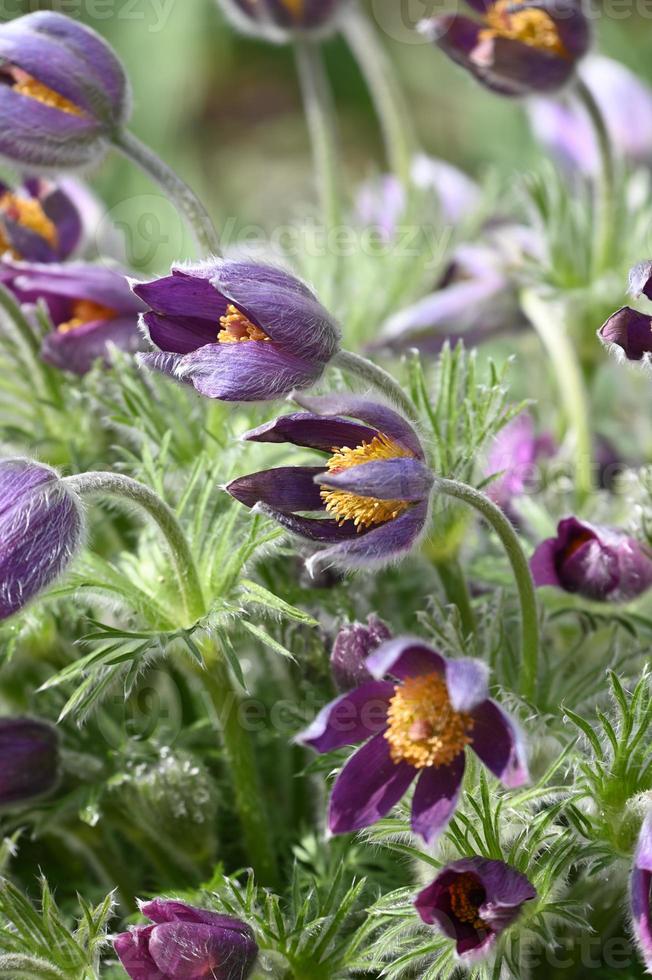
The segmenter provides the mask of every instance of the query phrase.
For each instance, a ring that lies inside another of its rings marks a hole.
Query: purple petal
[[[517,726],[501,707],[492,700],[488,699],[473,709],[472,748],[489,770],[509,788],[516,788],[529,781],[529,777],[525,749],[521,733]]]
[[[172,317],[210,320],[210,327],[206,325],[206,330],[212,330],[212,338],[216,339],[220,328],[219,319],[226,313],[227,301],[208,280],[176,271],[172,275],[133,285],[133,292],[156,313]]]
[[[647,260],[639,263],[630,270],[629,275],[628,290],[631,296],[637,298],[644,294],[648,298],[652,299],[652,260]]]
[[[151,926],[135,928],[128,932],[118,935],[113,942],[114,948],[123,967],[131,980],[170,980],[157,966],[149,952],[149,939],[155,927]]]
[[[355,753],[342,770],[334,786],[329,805],[329,828],[333,834],[349,833],[371,825],[386,815],[405,793],[416,775],[416,769],[404,762],[394,763],[390,756],[388,743],[382,733],[377,735]]]
[[[652,810],[644,819],[636,850],[630,885],[630,898],[633,927],[636,942],[648,972],[652,971]]]
[[[275,399],[296,389],[309,386],[319,378],[323,369],[323,365],[301,359],[279,347],[274,342],[250,341],[241,343],[225,344],[210,344],[184,356],[178,367],[179,377],[190,380],[196,389],[204,396],[228,401],[254,401]]]
[[[598,337],[608,348],[612,352],[621,358],[636,361],[647,359],[652,352],[652,320],[648,314],[644,314],[628,307],[623,307],[611,316],[598,331]]]
[[[341,525],[336,520],[301,517],[279,511],[261,503],[256,507],[260,512],[265,514],[289,531],[294,534],[312,541],[324,543],[345,542],[357,536],[357,531],[350,520]]]
[[[117,270],[88,263],[43,264],[12,261],[5,258],[2,263],[15,274],[14,284],[17,288],[26,292],[45,295],[50,294],[75,300],[86,299],[111,309],[121,314],[138,313],[143,309],[141,302],[131,293],[125,274]]]
[[[250,927],[240,919],[205,909],[196,907],[180,901],[157,898],[151,901],[138,903],[142,914],[156,924],[160,924],[177,921],[203,924],[216,928],[233,930],[253,938],[253,933]]]
[[[415,186],[434,191],[438,198],[442,220],[446,223],[456,225],[468,218],[479,208],[482,196],[479,185],[458,168],[443,160],[430,157],[424,154],[420,154],[413,160],[412,175]]]
[[[295,398],[298,404],[319,415],[339,415],[350,416],[372,426],[379,432],[393,439],[420,459],[424,459],[424,453],[419,439],[414,429],[402,415],[382,403],[360,396],[341,393],[325,396],[311,396],[299,393]]]
[[[445,667],[445,678],[451,704],[455,711],[469,713],[488,698],[488,686],[489,668],[480,660],[468,658],[446,660]]]
[[[16,252],[21,256],[35,262],[46,263],[56,261],[57,253],[54,247],[40,234],[11,219],[8,215],[0,212],[0,223],[5,237]]]
[[[395,691],[394,684],[384,681],[370,681],[336,699],[324,708],[306,730],[296,737],[296,741],[309,746],[321,753],[359,743],[386,729],[389,702]]]
[[[534,583],[537,587],[550,586],[562,587],[556,565],[557,538],[552,538],[544,541],[538,545],[530,560],[530,567]]]
[[[228,493],[246,506],[251,507],[262,502],[279,511],[286,512],[324,510],[324,505],[319,488],[315,481],[319,474],[323,473],[323,469],[318,467],[282,467],[261,471],[238,478],[230,482],[226,487]]]
[[[222,980],[244,980],[250,973],[257,954],[257,948],[252,939],[238,932],[226,930],[195,922],[174,921],[155,926],[149,938],[149,951],[152,958],[165,977],[177,980],[196,980],[200,978],[216,977]]]
[[[152,343],[163,352],[183,355],[191,353],[207,345],[219,346],[217,341],[218,329],[215,324],[210,321],[188,316],[176,319],[149,312],[141,315],[141,324],[147,332]]]
[[[367,668],[374,678],[381,679],[390,675],[402,680],[411,677],[434,673],[441,674],[445,672],[447,663],[446,659],[418,638],[407,636],[390,640],[384,643],[367,658],[366,663]]]
[[[398,457],[394,459],[369,462],[340,471],[323,472],[317,478],[321,485],[359,495],[384,500],[420,501],[429,495],[433,482],[433,473],[422,463],[416,459]]]
[[[348,691],[370,680],[371,676],[365,662],[369,655],[384,642],[392,638],[392,634],[389,628],[377,615],[372,613],[367,618],[367,624],[357,623],[346,624],[339,629],[332,650],[330,658],[331,669],[337,688],[341,691]]]
[[[352,448],[371,442],[379,433],[375,430],[343,418],[316,415],[308,413],[297,413],[277,418],[245,433],[242,438],[250,441],[276,443],[288,443],[331,453],[337,448],[347,447]]]
[[[137,327],[136,316],[124,316],[105,320],[92,321],[72,330],[64,332],[54,330],[45,336],[41,349],[41,356],[44,361],[60,369],[81,375],[90,370],[96,360],[102,359],[106,364],[110,363],[110,344],[128,353],[135,353],[141,345],[142,339]]]
[[[428,845],[433,843],[446,827],[455,811],[461,790],[465,767],[465,752],[461,752],[451,764],[424,769],[419,777],[413,798],[411,827],[414,833],[420,835]]]
[[[0,805],[26,802],[52,791],[57,785],[59,778],[59,741],[56,729],[46,723],[28,718],[0,718]]]
[[[49,191],[42,197],[41,204],[46,215],[56,227],[58,240],[57,259],[63,260],[69,257],[80,244],[83,234],[83,226],[82,217],[73,199],[67,192],[63,183]]]

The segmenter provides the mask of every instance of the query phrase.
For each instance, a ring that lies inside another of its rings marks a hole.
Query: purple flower
[[[140,926],[117,936],[114,941],[114,947],[123,966],[131,980],[245,980],[251,974],[258,952],[253,932],[248,925],[236,918],[197,908],[178,901],[155,899],[140,906],[142,914],[152,921],[155,925]]]
[[[635,939],[648,972],[652,972],[652,811],[650,811],[644,820],[635,854],[630,886],[631,909]]]
[[[36,595],[55,581],[65,570],[81,546],[83,535],[83,522],[78,499],[73,495],[50,467],[25,459],[0,459],[0,620],[5,619],[22,608]]]
[[[646,591],[652,584],[652,554],[647,547],[621,531],[597,526],[569,517],[559,522],[556,537],[543,541],[536,549],[531,560],[531,569],[536,586],[551,585],[592,600],[617,602],[631,600]]]
[[[634,361],[641,361],[649,366],[651,362],[652,348],[652,318],[650,314],[642,313],[629,307],[623,307],[611,316],[598,331],[598,336],[608,350],[618,358]],[[652,261],[648,260],[638,264],[630,270],[628,292],[635,298],[645,295],[647,299],[652,299]]]
[[[557,450],[552,437],[548,434],[536,436],[533,417],[525,411],[512,420],[500,431],[491,448],[484,473],[488,476],[498,473],[502,474],[488,485],[486,494],[512,518],[518,517],[516,501],[535,482],[537,465],[541,459],[553,456]]]
[[[320,377],[329,361],[338,350],[340,337],[337,325],[305,284],[282,269],[249,261],[215,260],[194,265],[174,267],[170,276],[134,285],[134,292],[151,308],[142,318],[151,340],[164,354],[147,354],[142,357],[142,363],[193,384],[197,391],[210,398],[231,401],[269,400],[311,385]]]
[[[128,84],[122,66],[113,51],[97,33],[74,20],[58,13],[42,11],[17,18],[0,26],[0,155],[19,165],[43,169],[55,169],[85,167],[94,162],[105,153],[108,139],[124,124],[129,112]]]
[[[275,42],[283,42],[302,35],[322,35],[334,27],[337,15],[343,4],[343,0],[219,0],[219,4],[230,21],[243,32]]]
[[[524,903],[536,899],[537,892],[527,877],[505,862],[479,857],[469,857],[451,863],[442,870],[431,884],[418,894],[414,904],[422,920],[429,925],[435,925],[456,942],[456,950],[459,957],[468,963],[481,959],[490,952],[500,934],[519,917]]]
[[[470,659],[448,660],[417,638],[403,637],[384,643],[365,662],[373,679],[327,705],[298,740],[322,753],[357,743],[366,742],[347,762],[336,781],[330,800],[329,827],[332,833],[347,833],[372,825],[390,811],[418,776],[412,804],[412,830],[430,843],[442,832],[453,815],[461,789],[465,766],[465,749],[469,745],[491,772],[509,787],[520,786],[529,778],[520,733],[510,717],[487,695],[488,669],[482,662]]]
[[[0,254],[7,252],[15,259],[41,263],[60,262],[69,258],[80,245],[84,236],[87,207],[83,207],[79,183],[70,178],[56,182],[40,177],[26,179],[22,185],[14,188],[0,182]]]
[[[479,16],[479,20],[456,14],[439,16],[418,25],[420,32],[437,44],[451,59],[465,68],[480,82],[497,93],[508,96],[521,96],[558,89],[571,78],[577,62],[587,51],[589,44],[589,25],[578,0],[547,0],[515,3],[511,0],[468,0],[469,5]]]
[[[346,625],[340,628],[334,643],[330,659],[331,668],[337,688],[341,691],[346,691],[364,682],[372,679],[365,663],[368,656],[382,643],[392,638],[391,630],[375,613],[368,615],[367,624],[355,623]]]
[[[135,352],[142,343],[138,327],[138,316],[144,307],[133,294],[124,274],[115,269],[86,263],[48,264],[15,261],[6,257],[0,264],[0,280],[12,290],[21,303],[29,305],[42,301],[47,305],[54,329],[43,339],[41,355],[45,361],[60,369],[80,375],[86,373],[98,358],[109,359],[108,345],[112,344],[127,352]]]
[[[24,803],[44,795],[54,789],[59,779],[59,741],[57,732],[52,726],[44,722],[27,718],[0,718],[0,805]]]
[[[328,545],[310,560],[309,568],[332,563],[346,568],[380,566],[411,551],[426,528],[433,477],[425,461],[422,445],[412,426],[393,409],[359,396],[339,394],[323,397],[295,397],[309,411],[281,417],[247,433],[244,439],[260,442],[286,442],[320,451],[326,458],[318,465],[268,469],[233,480],[225,489],[249,508],[257,506],[287,529],[308,540]],[[318,516],[299,516],[315,512]]]

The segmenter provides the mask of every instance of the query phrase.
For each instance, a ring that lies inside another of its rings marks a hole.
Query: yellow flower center
[[[461,873],[448,887],[452,914],[462,923],[469,923],[476,929],[487,929],[486,924],[478,914],[479,907],[484,900],[483,891],[475,876],[470,873]]]
[[[527,0],[498,0],[485,14],[488,28],[480,32],[480,39],[485,40],[500,37],[517,41],[540,50],[552,52],[564,58],[567,54],[554,21],[548,13],[539,9],[517,9]]]
[[[33,99],[45,105],[69,114],[79,116],[84,115],[83,110],[70,100],[21,70],[14,70],[15,82],[12,89],[19,94]]]
[[[38,199],[21,197],[6,191],[0,198],[0,252],[10,251],[14,258],[20,259],[21,255],[12,247],[8,238],[1,226],[1,218],[3,214],[12,221],[37,234],[46,241],[54,249],[58,244],[58,233],[55,225],[46,215]]]
[[[475,722],[469,714],[455,711],[451,705],[445,680],[439,673],[409,678],[396,688],[388,711],[388,727],[384,735],[389,744],[391,757],[395,764],[404,761],[418,769],[451,764],[471,741],[469,736]]]
[[[287,9],[291,16],[295,21],[299,21],[302,17],[304,13],[304,0],[281,0],[283,6]]]
[[[219,343],[235,343],[253,341],[269,341],[272,339],[267,336],[263,330],[249,320],[246,315],[233,304],[229,304],[225,314],[220,319],[221,328],[217,338]]]
[[[340,524],[352,519],[359,532],[366,527],[384,523],[399,516],[409,506],[409,502],[402,500],[382,500],[371,497],[362,496],[346,491],[325,489],[320,494],[326,509]],[[337,473],[347,469],[373,461],[413,457],[412,453],[381,433],[368,443],[364,442],[356,448],[333,448],[333,454],[326,464],[329,473]]]
[[[117,315],[116,311],[102,305],[86,299],[74,301],[72,308],[72,316],[69,320],[58,325],[57,330],[61,333],[67,333],[75,330],[90,322],[101,320],[108,320],[112,319]]]

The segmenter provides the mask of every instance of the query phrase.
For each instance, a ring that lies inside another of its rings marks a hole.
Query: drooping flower
[[[365,662],[368,656],[384,642],[392,638],[391,629],[373,612],[368,616],[366,625],[357,622],[342,626],[338,632],[332,650],[330,659],[331,669],[337,688],[341,691],[346,691],[364,682],[372,679]]]
[[[343,567],[380,566],[407,553],[415,546],[426,527],[433,477],[426,463],[421,443],[413,427],[399,414],[385,405],[358,396],[339,394],[323,397],[296,396],[296,400],[309,411],[283,416],[246,433],[244,439],[259,442],[286,442],[320,451],[324,456],[320,465],[268,469],[235,479],[225,489],[246,506],[258,507],[290,531],[310,541],[328,545],[311,558],[309,568],[332,563]],[[317,516],[301,516],[315,512]]]
[[[504,862],[480,857],[469,857],[450,863],[438,874],[434,881],[417,895],[414,904],[422,920],[429,925],[434,925],[456,942],[456,952],[463,961],[469,963],[483,958],[491,951],[497,939],[519,916],[525,903],[537,897],[537,891],[525,875]]]
[[[545,540],[536,549],[531,559],[531,569],[536,586],[551,585],[596,601],[628,601],[642,594],[652,585],[652,553],[646,546],[619,530],[593,525],[570,516],[559,522],[556,537]]]
[[[470,7],[481,17],[478,21],[459,14],[443,15],[421,22],[419,31],[439,46],[451,59],[465,68],[480,82],[497,93],[508,96],[521,96],[558,89],[570,79],[578,61],[587,51],[590,38],[588,21],[578,0],[544,0],[538,3],[527,0],[467,0]]]
[[[371,825],[388,813],[417,778],[412,807],[412,830],[430,843],[445,829],[456,807],[465,770],[465,749],[469,745],[491,772],[509,787],[520,786],[528,777],[522,739],[514,722],[487,694],[488,669],[482,662],[470,659],[448,660],[417,638],[403,637],[383,643],[365,662],[373,679],[327,705],[298,740],[322,753],[362,742],[366,743],[347,761],[336,782],[330,799],[329,826],[332,833],[348,833]]]
[[[652,811],[649,811],[644,821],[636,849],[630,885],[631,910],[635,939],[648,972],[652,972]]]
[[[195,265],[172,267],[171,276],[133,285],[134,292],[151,308],[142,318],[153,344],[164,354],[144,354],[141,363],[193,384],[197,391],[210,398],[231,401],[269,400],[315,383],[339,347],[340,330],[309,288],[297,278],[275,267],[254,262],[216,260]]]
[[[179,901],[156,899],[140,905],[141,913],[155,924],[136,927],[114,939],[114,948],[124,968],[131,980],[232,980],[245,980],[251,973],[258,954],[258,949],[252,929],[239,919],[188,905]]]
[[[51,792],[57,784],[59,777],[59,739],[55,728],[44,722],[28,718],[0,718],[0,805],[25,803]]]
[[[650,364],[652,355],[652,314],[643,313],[629,307],[624,307],[612,314],[598,332],[598,336],[608,350],[618,358]],[[652,300],[652,261],[648,260],[638,264],[630,270],[628,291],[635,299],[643,296]]]
[[[5,619],[22,608],[36,595],[55,581],[65,570],[81,546],[83,535],[83,522],[79,500],[69,491],[52,468],[29,460],[16,458],[0,460],[0,620]]]
[[[511,421],[500,431],[493,444],[489,453],[485,470],[486,477],[498,473],[502,474],[487,486],[487,495],[505,511],[513,519],[518,517],[518,500],[536,480],[536,467],[542,459],[552,457],[557,449],[550,434],[536,435],[534,418],[528,412],[523,412]]]
[[[39,169],[61,169],[85,167],[99,159],[106,152],[108,138],[124,124],[129,113],[129,93],[127,80],[122,66],[113,51],[97,33],[75,20],[55,12],[41,11],[20,17],[0,25],[0,155],[19,165]]]
[[[97,359],[109,357],[108,345],[112,344],[128,352],[135,352],[142,345],[138,326],[138,317],[144,306],[133,294],[124,273],[112,268],[87,263],[47,264],[16,261],[6,258],[0,265],[0,276],[22,304],[31,305],[41,301],[45,303],[54,327],[45,337],[42,344],[41,355],[45,361],[60,369],[80,375],[86,373]]]
[[[219,4],[230,21],[242,32],[274,42],[282,42],[303,36],[320,36],[334,29],[338,13],[343,4],[343,0],[219,0]]]

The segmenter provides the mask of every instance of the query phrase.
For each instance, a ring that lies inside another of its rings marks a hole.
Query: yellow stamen
[[[69,320],[57,326],[57,331],[61,333],[67,333],[75,330],[90,322],[101,320],[110,320],[117,316],[117,312],[103,305],[84,299],[75,301],[72,306],[72,315]]]
[[[55,225],[46,215],[38,199],[21,197],[6,191],[0,198],[0,251],[4,252],[9,250],[14,258],[20,259],[21,255],[13,248],[6,234],[1,227],[2,215],[6,215],[10,220],[37,234],[46,241],[54,249],[58,244],[58,233]]]
[[[287,9],[291,16],[295,21],[299,21],[303,17],[304,11],[304,0],[281,0],[283,6]]]
[[[226,314],[220,317],[220,324],[222,328],[219,332],[217,338],[220,343],[235,343],[251,341],[271,341],[263,330],[249,320],[246,315],[233,304],[227,306]]]
[[[458,756],[471,741],[469,736],[475,722],[469,714],[455,711],[451,705],[445,680],[439,673],[409,678],[396,688],[388,713],[388,727],[384,735],[389,744],[392,760],[396,763],[404,761],[419,769],[428,767],[448,765]]]
[[[19,94],[33,99],[45,105],[59,110],[65,113],[78,116],[84,115],[83,110],[70,100],[26,73],[19,71],[15,71],[16,80],[12,89]]]
[[[409,506],[409,502],[402,500],[382,500],[371,497],[362,496],[346,491],[323,489],[321,495],[326,510],[333,515],[340,524],[352,519],[359,532],[366,527],[384,523],[399,516]],[[347,447],[335,448],[326,466],[329,472],[336,473],[368,462],[398,458],[413,457],[411,452],[381,433],[369,442],[352,449]]]
[[[480,39],[485,40],[500,37],[517,41],[540,50],[551,52],[563,57],[568,56],[561,39],[556,24],[548,13],[540,9],[527,8],[522,10],[514,9],[528,0],[497,0],[486,13],[487,29],[480,32]]]
[[[484,900],[482,889],[474,875],[470,873],[464,873],[457,876],[448,887],[452,913],[461,923],[469,923],[476,929],[487,929],[486,924],[478,914],[479,906]]]

